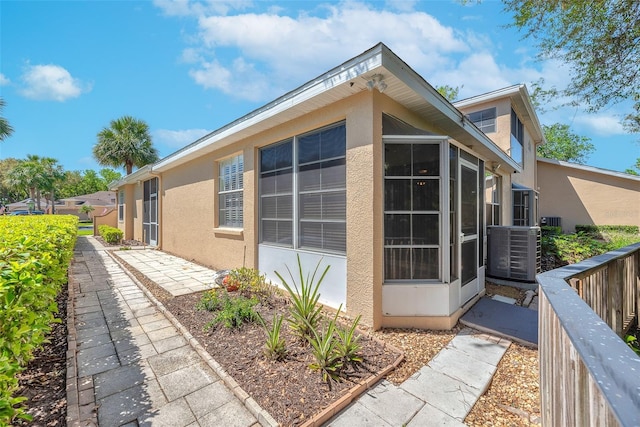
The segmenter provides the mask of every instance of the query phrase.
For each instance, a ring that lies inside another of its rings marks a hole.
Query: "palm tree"
[[[124,165],[127,175],[131,173],[134,166],[138,168],[158,160],[158,152],[152,142],[148,126],[144,121],[138,120],[130,116],[125,116],[111,121],[110,127],[106,128],[99,132],[97,136],[98,141],[93,148],[93,153],[98,163],[105,166],[120,167]]]
[[[61,166],[57,164],[58,160],[48,157],[41,157],[37,155],[27,155],[26,160],[21,160],[8,172],[4,183],[11,188],[28,190],[30,198],[36,201],[37,209],[41,211],[41,193],[49,194],[50,198],[53,199],[55,194],[54,190],[57,182],[63,178],[63,171]]]
[[[13,129],[10,125],[6,119],[0,116],[0,141],[2,141],[13,133]],[[0,114],[5,105],[5,101],[1,98],[0,99]]]

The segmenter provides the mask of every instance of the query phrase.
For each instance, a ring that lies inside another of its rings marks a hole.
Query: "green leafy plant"
[[[56,297],[61,287],[66,284],[68,267],[73,255],[73,249],[77,235],[78,218],[74,216],[47,216],[33,217],[0,217],[0,425],[11,425],[15,419],[31,419],[21,405],[25,398],[15,395],[18,389],[17,374],[23,370],[37,348],[41,347],[51,329],[51,324],[61,320],[54,318],[57,311]]]
[[[106,225],[99,225],[98,229],[100,236],[108,243],[113,244],[117,244],[122,240],[123,236],[123,231],[117,228]]]
[[[640,356],[640,342],[635,335],[631,334],[627,334],[625,337],[625,341],[630,348],[639,356]]]
[[[264,299],[270,298],[274,292],[274,288],[271,284],[267,283],[265,275],[261,275],[258,270],[252,268],[242,267],[231,270],[225,280],[226,281],[225,286],[229,286],[237,288],[240,292],[245,294],[248,293],[257,295]]]
[[[362,315],[358,315],[349,327],[344,328],[338,327],[336,331],[338,338],[338,342],[336,346],[337,355],[342,359],[344,366],[352,365],[351,366],[362,362],[362,358],[360,354],[361,346],[359,342],[360,340],[360,335],[356,334],[356,330]]]
[[[289,284],[277,270],[275,273],[278,277],[289,294],[292,302],[291,311],[290,309],[291,317],[287,320],[290,322],[292,330],[303,339],[309,337],[321,318],[321,307],[318,303],[320,295],[319,288],[330,267],[326,267],[317,281],[315,281],[321,261],[318,262],[311,276],[308,273],[305,277],[299,254],[297,258],[298,266],[298,284],[288,266],[286,267],[293,284]]]
[[[212,312],[218,310],[222,308],[223,301],[220,297],[220,293],[223,292],[222,290],[214,289],[204,293],[200,301],[196,305],[197,310],[204,310]]]
[[[240,327],[245,323],[258,320],[258,315],[254,309],[254,305],[258,304],[258,300],[254,298],[247,298],[241,295],[236,296],[232,298],[228,293],[224,292],[221,298],[221,304],[212,320],[205,325],[206,330],[221,323],[225,327],[231,329]]]
[[[264,354],[269,359],[278,361],[284,359],[287,353],[286,343],[284,339],[281,335],[281,329],[284,316],[282,315],[274,315],[272,322],[271,327],[267,327],[263,319],[259,316],[259,320],[263,326],[267,339],[264,348]]]
[[[332,387],[331,381],[340,381],[340,373],[343,366],[343,360],[337,349],[338,342],[335,338],[336,324],[338,314],[327,323],[326,329],[320,331],[315,327],[309,325],[310,333],[308,340],[311,346],[313,356],[315,361],[308,366],[313,370],[317,370],[321,372],[323,380],[328,384],[330,391]]]

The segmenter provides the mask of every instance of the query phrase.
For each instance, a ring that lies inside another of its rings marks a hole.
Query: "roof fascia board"
[[[583,165],[562,161],[557,160],[538,157],[537,161],[545,163],[552,164],[569,168],[587,171],[588,172],[596,173],[636,181],[640,181],[640,176],[628,174],[621,172],[604,169],[591,166]]]
[[[230,136],[275,116],[280,113],[303,103],[316,96],[381,66],[382,62],[382,44],[380,43],[368,51],[348,61],[313,80],[233,122],[213,132],[192,144],[170,155],[156,163],[152,169],[159,172],[165,171],[183,159],[195,155],[202,150]]]
[[[152,166],[151,164],[148,164],[117,181],[110,183],[108,187],[111,191],[115,191],[120,187],[124,185],[133,183],[145,178],[150,174]]]
[[[422,97],[465,131],[474,139],[481,143],[503,162],[508,165],[515,171],[522,172],[522,166],[515,161],[509,156],[471,122],[453,105],[449,102],[420,76],[394,54],[385,46],[383,66],[392,73],[412,90]]]
[[[473,105],[491,101],[518,93],[519,93],[521,85],[514,85],[503,88],[490,92],[482,94],[461,100],[453,102],[453,105],[457,108],[462,108]]]

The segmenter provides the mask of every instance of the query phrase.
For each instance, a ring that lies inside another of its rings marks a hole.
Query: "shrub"
[[[272,360],[283,360],[287,352],[285,339],[281,335],[281,329],[284,316],[274,315],[271,328],[267,327],[263,319],[259,315],[258,317],[264,328],[267,338],[264,349],[265,356]]]
[[[62,286],[66,284],[68,267],[73,255],[73,249],[77,234],[77,216],[30,216],[26,217],[0,217],[0,425],[10,424],[17,418],[30,419],[19,404],[26,399],[14,396],[18,386],[17,374],[22,371],[32,356],[34,351],[41,346],[50,330],[50,325],[56,321],[54,315],[57,311],[56,297]]]
[[[122,240],[123,236],[123,231],[117,228],[112,227],[107,225],[100,225],[98,228],[99,233],[104,240],[108,243],[113,244],[117,244]]]
[[[225,286],[230,287],[235,287],[242,293],[246,293],[257,294],[263,298],[267,298],[271,297],[274,291],[274,287],[269,283],[267,283],[265,275],[261,275],[257,269],[242,267],[231,270],[225,279],[226,281]]]
[[[329,321],[325,330],[320,331],[310,325],[310,333],[308,340],[312,348],[312,354],[315,361],[308,366],[312,369],[320,371],[323,379],[328,385],[331,391],[331,381],[340,381],[340,372],[343,365],[342,358],[337,349],[338,342],[335,338],[334,334],[336,329],[336,322],[339,311],[338,311],[335,318]]]
[[[304,339],[310,336],[312,331],[318,324],[321,314],[321,308],[318,302],[320,296],[319,289],[321,283],[328,271],[330,266],[326,267],[317,282],[314,281],[319,268],[321,260],[317,264],[311,278],[308,273],[305,277],[299,255],[297,256],[298,268],[298,274],[299,288],[288,266],[286,267],[292,282],[291,286],[276,270],[276,274],[289,294],[292,300],[290,324],[294,332]]]
[[[361,336],[356,334],[357,326],[362,316],[358,315],[352,323],[350,327],[346,328],[338,327],[336,331],[338,339],[339,340],[336,347],[337,354],[342,360],[344,366],[352,365],[363,362],[360,354],[361,346],[359,342]]]
[[[222,295],[220,298],[219,307],[212,311],[216,311],[214,318],[205,326],[205,330],[220,324],[230,329],[241,327],[244,323],[258,320],[258,314],[254,309],[254,305],[258,304],[258,300],[254,298],[247,298],[241,295],[236,296],[232,298],[226,291],[222,291]]]
[[[610,232],[625,233],[632,234],[636,234],[640,233],[640,227],[633,225],[576,225],[575,229],[577,233],[581,232],[593,234],[598,234]]]

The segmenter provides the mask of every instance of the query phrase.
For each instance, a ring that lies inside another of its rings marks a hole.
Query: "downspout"
[[[153,172],[153,166],[151,166],[149,171],[149,175],[153,177],[157,177],[158,179],[157,197],[158,207],[158,221],[159,219],[158,228],[158,243],[157,248],[162,250],[163,238],[162,240],[163,232],[162,234],[163,220],[163,206],[162,208],[163,203],[161,195],[162,193],[162,175]]]

